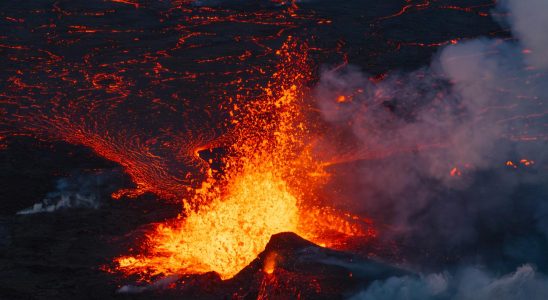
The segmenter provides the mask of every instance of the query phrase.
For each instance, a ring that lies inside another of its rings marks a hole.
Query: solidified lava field
[[[0,299],[539,299],[548,299],[548,165],[546,159],[548,116],[548,43],[543,30],[548,7],[542,0],[471,1],[431,0],[336,1],[222,0],[38,0],[0,2]]]

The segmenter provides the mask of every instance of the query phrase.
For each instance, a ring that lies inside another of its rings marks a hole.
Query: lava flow
[[[320,161],[315,161],[310,148],[311,130],[306,122],[304,111],[307,107],[305,100],[306,83],[310,76],[305,46],[300,46],[296,39],[290,37],[277,53],[280,58],[278,68],[267,87],[263,89],[263,96],[245,103],[235,100],[230,111],[232,118],[229,125],[234,127],[235,142],[229,147],[229,155],[223,159],[224,168],[220,171],[209,169],[207,178],[191,200],[185,201],[187,217],[157,225],[154,231],[148,235],[141,252],[131,256],[117,258],[118,269],[127,274],[138,274],[146,279],[156,275],[193,274],[215,271],[224,279],[231,278],[247,265],[262,251],[272,235],[281,232],[294,232],[307,239],[325,246],[336,247],[346,237],[359,236],[365,239],[376,234],[363,220],[330,208],[315,205],[315,193],[327,177]]]

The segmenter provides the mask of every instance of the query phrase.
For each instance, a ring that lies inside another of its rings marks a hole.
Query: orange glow
[[[277,52],[281,62],[269,85],[264,89],[263,96],[231,107],[230,115],[236,138],[229,151],[230,155],[224,159],[223,176],[209,170],[207,178],[192,198],[184,201],[186,218],[158,225],[147,237],[142,254],[117,258],[118,270],[128,274],[141,274],[145,279],[157,275],[200,273],[215,271],[224,279],[231,278],[250,263],[262,251],[273,234],[290,231],[314,242],[333,247],[344,245],[344,237],[357,236],[374,236],[374,232],[368,230],[365,222],[354,216],[342,213],[334,209],[315,205],[315,193],[328,176],[321,163],[313,158],[309,143],[310,131],[304,118],[305,83],[310,75],[307,66],[306,49],[291,38]],[[267,259],[264,272],[274,272],[275,258]]]
[[[247,265],[261,252],[273,234],[285,231],[297,231],[299,218],[296,198],[290,193],[285,182],[267,170],[250,170],[236,179],[229,188],[229,194],[223,198],[214,199],[211,204],[189,214],[183,222],[167,225],[159,225],[149,237],[154,251],[153,255],[137,258],[126,257],[118,260],[120,267],[130,269],[145,267],[154,269],[150,275],[181,273],[203,273],[214,270],[220,274],[223,279],[230,278]]]
[[[131,5],[137,8],[139,7],[139,4],[133,1],[125,0],[110,0],[110,1],[118,3],[126,4]]]
[[[506,166],[515,168],[516,169],[518,168],[519,164],[520,164],[525,167],[530,167],[534,165],[535,163],[535,161],[524,158],[520,160],[518,161],[520,162],[513,163],[515,162],[511,161],[510,160],[505,163]]]
[[[337,102],[342,103],[346,102],[347,100],[346,96],[342,95],[341,95],[337,98]]]
[[[530,166],[534,164],[535,162],[531,160],[526,159],[522,159],[521,158],[520,163],[525,166]]]
[[[263,271],[267,274],[273,274],[275,270],[278,257],[277,253],[273,252],[271,253],[269,253],[266,258],[263,267]]]

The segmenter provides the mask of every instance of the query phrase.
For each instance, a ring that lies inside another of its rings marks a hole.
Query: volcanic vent
[[[277,71],[271,81],[258,98],[231,104],[229,114],[233,144],[228,146],[228,155],[222,159],[222,170],[215,170],[206,165],[207,178],[195,191],[194,197],[184,202],[186,216],[158,225],[154,231],[148,234],[141,253],[117,258],[118,270],[128,274],[135,273],[150,278],[156,275],[197,274],[215,271],[224,279],[229,279],[249,264],[262,251],[272,235],[282,232],[294,232],[305,238],[328,247],[343,246],[346,238],[359,237],[365,240],[375,234],[369,223],[355,216],[327,207],[319,206],[315,197],[319,187],[325,180],[321,161],[314,160],[311,150],[313,131],[309,127],[303,110],[307,108],[305,100],[306,88],[305,84],[309,78],[306,44],[290,37],[276,53],[280,58]]]
[[[0,76],[0,164],[3,168],[0,225],[0,298],[71,299],[88,296],[92,298],[315,299],[547,299],[548,249],[546,135],[547,70],[545,28],[548,9],[542,0],[471,1],[429,0],[346,1],[102,0],[43,0],[0,3],[0,64],[4,70]]]

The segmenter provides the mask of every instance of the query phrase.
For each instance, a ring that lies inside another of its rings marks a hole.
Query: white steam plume
[[[548,11],[548,1],[542,0],[504,0],[502,5],[508,9],[511,13],[509,19],[512,26],[512,33],[518,38],[525,49],[531,52],[526,59],[530,65],[544,69],[548,69],[548,34],[546,31],[548,27],[548,18],[546,14]]]
[[[513,273],[497,278],[478,268],[465,268],[453,276],[448,273],[432,274],[420,278],[410,277],[393,277],[386,280],[373,282],[367,289],[352,297],[351,300],[375,300],[379,299],[388,300],[471,300],[520,300],[524,299],[533,300],[542,300],[548,298],[548,279],[538,273],[528,264],[520,267]]]
[[[95,174],[82,174],[57,180],[56,190],[47,194],[43,200],[26,209],[17,212],[17,214],[22,215],[41,213],[49,213],[61,210],[77,208],[94,209],[100,208],[111,193],[115,191],[118,184],[115,172],[104,172]]]
[[[314,94],[323,116],[332,126],[319,146],[319,153],[332,153],[325,158],[332,161],[334,172],[351,180],[357,181],[356,186],[345,195],[336,195],[336,199],[345,198],[356,211],[363,212],[387,223],[393,229],[389,239],[400,239],[435,252],[461,250],[479,254],[480,259],[488,259],[492,254],[482,248],[485,237],[497,236],[501,253],[514,264],[531,262],[540,264],[539,268],[548,268],[548,262],[541,253],[548,251],[548,203],[547,161],[548,95],[547,48],[545,28],[548,12],[547,1],[517,0],[503,3],[510,11],[510,25],[519,42],[482,38],[462,42],[443,48],[428,67],[409,73],[391,73],[381,82],[372,82],[367,75],[352,67],[324,71]],[[340,167],[340,163],[361,160],[357,168]]]

